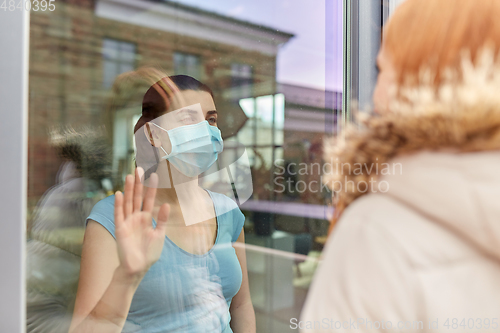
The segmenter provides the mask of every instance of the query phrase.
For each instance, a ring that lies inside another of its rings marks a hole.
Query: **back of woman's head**
[[[384,48],[387,52],[394,67],[399,84],[404,82],[415,83],[421,69],[430,69],[435,75],[434,83],[439,84],[446,69],[459,70],[462,55],[466,52],[474,63],[485,46],[491,47],[497,57],[500,49],[500,0],[407,0],[399,6],[388,23],[384,33]]]

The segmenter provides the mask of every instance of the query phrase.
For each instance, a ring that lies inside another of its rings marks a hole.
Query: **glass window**
[[[174,92],[175,85],[163,77],[182,74],[201,81],[213,95],[206,108],[199,96],[189,106],[200,104],[204,112],[217,110],[217,121],[224,147],[211,167],[198,175],[198,183],[230,204],[218,205],[211,197],[212,208],[237,207],[241,211],[227,225],[238,225],[244,231],[250,295],[256,317],[256,332],[289,332],[291,318],[298,318],[324,245],[329,224],[329,191],[321,185],[323,165],[322,141],[336,134],[337,117],[342,115],[342,1],[327,10],[328,1],[303,2],[298,0],[212,1],[190,0],[164,1],[86,1],[57,2],[55,12],[31,12],[30,29],[29,115],[27,315],[29,332],[56,332],[54,324],[63,332],[69,328],[75,303],[84,235],[88,230],[86,220],[98,201],[111,205],[115,191],[124,189],[125,177],[141,163],[141,153],[148,150],[152,162],[148,172],[168,166],[170,175],[179,170],[170,160],[168,144],[161,140],[162,135],[173,135],[167,124],[154,122],[161,113],[189,108],[183,104],[176,110],[174,97],[159,105],[147,100],[146,94],[157,81],[163,92]],[[169,283],[156,290],[139,288],[127,321],[127,329],[134,331],[134,323],[160,316],[155,311],[163,308],[174,309],[183,318],[191,319],[181,304],[204,298],[221,306],[215,311],[202,311],[203,315],[214,315],[226,326],[228,304],[219,300],[234,297],[227,291],[241,282],[229,281],[239,263],[230,253],[228,261],[209,261],[200,271],[188,265],[195,256],[181,257],[193,243],[175,232],[164,245],[164,255],[176,253],[181,271],[164,271],[165,281],[182,285],[195,279],[206,281],[183,290],[190,295],[179,302],[167,290]],[[186,211],[172,209],[174,219],[202,209],[204,201],[196,201],[200,204]],[[181,90],[197,90],[187,82],[177,82]],[[195,244],[216,243],[219,233]],[[192,153],[184,156],[183,162],[196,166]],[[186,140],[200,136],[204,129],[184,135]],[[238,239],[239,232],[225,237],[226,243]],[[217,231],[224,232],[216,218]],[[223,295],[217,293],[224,283]],[[218,141],[216,130],[211,139]],[[145,317],[133,317],[142,312]]]
[[[179,74],[188,75],[196,78],[200,78],[201,70],[201,64],[200,57],[196,55],[191,54],[187,54],[179,52],[174,52],[174,72],[176,75]]]
[[[102,51],[103,57],[103,86],[107,88],[111,87],[115,79],[118,75],[134,69],[135,67],[135,56],[136,58],[135,44],[127,42],[105,38],[103,41]]]
[[[244,64],[238,63],[232,63],[231,66],[231,84],[233,88],[233,94],[235,98],[242,98],[252,96],[252,90],[253,78],[252,69],[251,65]]]

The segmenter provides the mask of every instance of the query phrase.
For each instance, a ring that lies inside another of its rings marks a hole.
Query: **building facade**
[[[30,34],[29,141],[29,174],[28,195],[31,207],[49,187],[54,184],[61,160],[57,151],[51,144],[50,130],[62,126],[79,127],[98,124],[103,125],[106,131],[112,133],[113,157],[113,169],[119,168],[119,176],[130,171],[130,159],[132,155],[132,123],[141,109],[126,110],[104,118],[107,105],[113,94],[112,85],[117,75],[145,66],[160,68],[167,74],[187,74],[195,77],[209,86],[214,92],[217,104],[229,106],[230,111],[239,112],[237,100],[247,97],[276,93],[276,57],[280,47],[294,35],[214,13],[168,1],[95,0],[58,2],[57,12],[33,12],[31,16]],[[229,111],[222,129],[225,138],[234,135],[238,128],[231,124],[232,115]]]

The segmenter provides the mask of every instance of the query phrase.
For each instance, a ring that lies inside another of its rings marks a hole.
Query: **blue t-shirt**
[[[222,194],[207,191],[211,196],[217,217],[217,234],[215,244],[207,253],[200,255],[192,254],[181,249],[166,236],[163,249],[159,260],[153,264],[145,275],[134,295],[123,332],[212,332],[231,333],[229,308],[232,299],[239,290],[242,280],[242,271],[232,243],[236,241],[242,231],[244,217],[234,201]],[[94,207],[86,221],[91,219],[101,224],[115,237],[114,213],[114,194],[98,202]],[[154,219],[151,224],[156,227]]]

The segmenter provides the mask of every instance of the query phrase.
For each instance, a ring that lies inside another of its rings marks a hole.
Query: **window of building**
[[[237,63],[233,63],[231,66],[231,84],[233,96],[237,98],[244,98],[252,96],[253,74],[252,66],[247,64]]]
[[[174,71],[176,75],[188,75],[193,77],[200,80],[201,72],[201,62],[200,57],[196,55],[183,53],[179,52],[174,52]]]
[[[253,75],[252,66],[245,64],[237,63],[233,63],[231,66],[232,85],[233,87],[238,86],[251,85],[253,82]]]
[[[125,72],[133,70],[135,66],[136,47],[133,43],[106,38],[103,41],[103,56],[104,60],[103,67],[103,86],[109,89],[112,85],[116,76]]]

